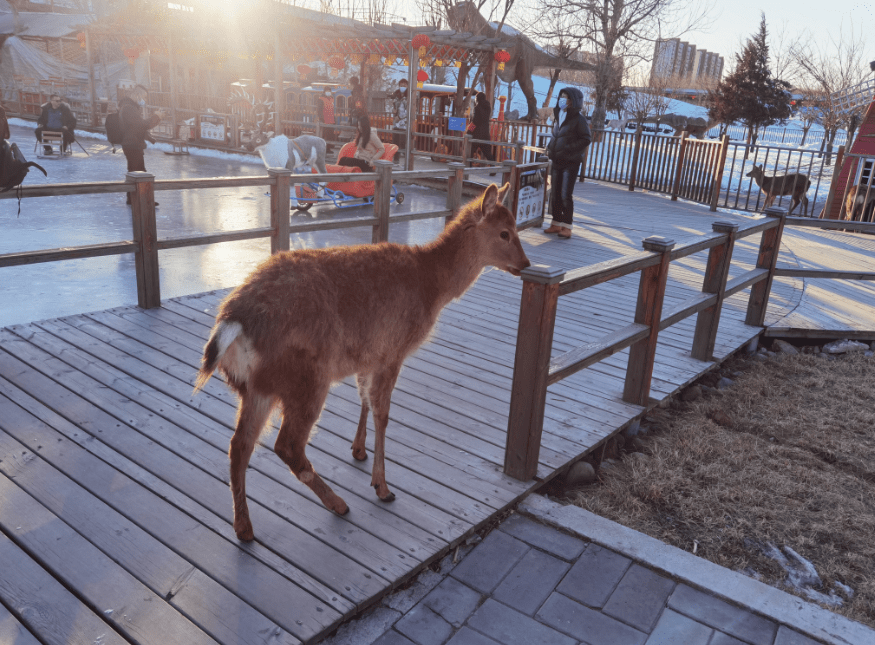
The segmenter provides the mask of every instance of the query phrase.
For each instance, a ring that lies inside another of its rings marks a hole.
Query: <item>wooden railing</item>
[[[646,408],[652,405],[649,396],[658,335],[661,331],[694,314],[698,316],[691,352],[694,358],[710,362],[713,353],[723,300],[752,286],[745,324],[763,326],[787,209],[776,208],[766,210],[767,220],[740,230],[735,223],[714,222],[712,234],[676,248],[673,241],[658,237],[645,238],[642,253],[566,272],[541,265],[532,266],[522,272],[523,283],[509,417],[504,473],[521,480],[533,479],[537,469],[546,400],[547,387],[626,348],[630,349],[622,400]],[[559,297],[636,272],[641,272],[636,310],[632,323],[593,342],[577,347],[551,360],[553,334]],[[665,313],[663,305],[670,263],[703,250],[709,250],[702,291]],[[727,280],[735,241],[762,232],[762,237],[756,267],[735,278]]]
[[[51,184],[22,187],[20,191],[0,193],[0,199],[91,194],[126,193],[131,194],[132,229],[133,239],[99,244],[4,254],[0,255],[0,268],[66,260],[133,253],[139,306],[143,308],[160,307],[159,251],[185,247],[270,237],[272,253],[290,249],[290,234],[356,227],[372,227],[372,243],[388,241],[390,224],[432,218],[452,219],[462,207],[462,185],[466,175],[477,172],[458,163],[450,163],[446,169],[394,172],[392,162],[377,160],[373,174],[360,172],[294,175],[287,169],[268,169],[267,176],[161,180],[156,182],[153,174],[142,172],[128,172],[124,182],[108,182],[73,184]],[[269,226],[195,236],[158,238],[154,194],[161,191],[252,186],[269,186],[271,206]],[[315,221],[291,226],[291,186],[296,183],[329,182],[362,182],[375,181],[372,216]],[[447,178],[446,209],[390,215],[393,181],[409,182],[421,178]],[[501,167],[502,183],[507,182],[516,190],[516,163],[508,162]],[[530,220],[519,227],[524,228],[541,224],[542,218]]]

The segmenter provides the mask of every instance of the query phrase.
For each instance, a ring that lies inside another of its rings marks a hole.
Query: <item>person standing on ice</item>
[[[144,152],[146,148],[146,140],[155,143],[149,131],[160,123],[164,113],[160,110],[145,120],[142,115],[142,107],[146,104],[147,89],[141,85],[136,85],[129,95],[119,100],[119,118],[123,132],[122,149],[127,161],[127,172],[146,171],[144,157]],[[127,204],[131,204],[131,194],[127,193]]]

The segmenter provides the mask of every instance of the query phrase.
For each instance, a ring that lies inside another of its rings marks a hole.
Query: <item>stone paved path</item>
[[[346,624],[324,643],[335,645],[812,645],[819,643],[865,645],[875,644],[875,631],[798,598],[577,508],[560,505],[539,496],[533,496],[476,545],[462,546],[454,564],[452,554],[405,589],[395,593],[362,618]]]

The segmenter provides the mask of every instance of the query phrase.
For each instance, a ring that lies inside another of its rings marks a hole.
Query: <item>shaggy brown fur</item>
[[[852,221],[869,221],[873,219],[873,210],[875,210],[875,187],[870,188],[865,185],[861,186],[855,185],[849,190],[846,201],[846,205],[845,220]]]
[[[509,185],[499,190],[493,183],[480,198],[467,205],[438,238],[429,245],[410,247],[391,243],[286,252],[272,256],[223,302],[212,335],[206,344],[196,392],[218,368],[240,397],[236,429],[229,449],[235,532],[242,541],[254,539],[245,494],[245,471],[259,435],[273,408],[279,404],[283,416],[274,451],[299,479],[314,491],[326,507],[341,515],[349,511],[346,503],[320,478],[304,454],[311,429],[317,421],[331,385],[355,373],[363,410],[351,451],[357,460],[365,459],[366,420],[370,409],[374,410],[375,444],[372,483],[379,498],[387,502],[395,498],[385,481],[384,444],[391,394],[404,360],[427,339],[444,305],[464,294],[486,266],[495,266],[516,275],[530,264],[520,243],[512,214],[501,204]]]

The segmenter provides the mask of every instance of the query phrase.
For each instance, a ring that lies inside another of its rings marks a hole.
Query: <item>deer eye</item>
[[[503,240],[507,241],[510,239],[510,235],[508,231],[501,231],[500,236]]]

